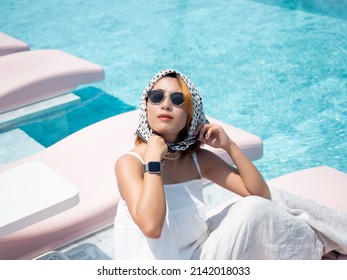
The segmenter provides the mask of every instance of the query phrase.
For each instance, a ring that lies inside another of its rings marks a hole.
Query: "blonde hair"
[[[180,132],[178,138],[178,142],[183,140],[187,137],[190,125],[193,117],[194,111],[194,109],[193,98],[187,85],[179,74],[174,73],[170,73],[161,78],[161,79],[167,77],[175,78],[178,82],[182,90],[186,104],[187,112],[187,121],[185,126]],[[201,146],[201,142],[197,141],[194,145],[187,150],[191,152],[195,150]],[[135,144],[136,145],[143,143],[144,143],[144,140],[138,135],[136,135]]]

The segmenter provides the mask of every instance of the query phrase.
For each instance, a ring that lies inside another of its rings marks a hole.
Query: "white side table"
[[[71,208],[79,203],[79,193],[77,188],[65,179],[44,164],[39,162],[28,162],[0,173],[0,238],[50,217]]]

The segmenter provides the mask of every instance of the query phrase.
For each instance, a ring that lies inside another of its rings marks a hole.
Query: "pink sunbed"
[[[29,50],[29,45],[26,43],[7,34],[2,32],[0,32],[0,57],[3,56],[14,53],[18,52],[25,51]]]
[[[15,162],[0,166],[0,172],[4,171],[28,162],[39,162],[78,188],[80,201],[76,206],[56,215],[4,237],[0,238],[0,259],[30,259],[63,246],[112,224],[116,213],[116,208],[119,198],[116,181],[113,168],[116,160],[127,151],[131,149],[134,143],[134,135],[138,120],[138,111],[134,110],[99,122],[83,129],[73,134],[41,152]],[[224,126],[227,132],[231,135],[252,161],[261,158],[263,149],[261,138],[225,123],[219,122]],[[222,157],[226,155],[219,150],[213,150]],[[219,121],[209,118],[212,123]]]
[[[104,79],[104,71],[102,67],[86,60],[60,50],[32,50],[30,51],[23,51],[0,57],[0,113],[24,106],[69,92],[80,85],[100,81]]]

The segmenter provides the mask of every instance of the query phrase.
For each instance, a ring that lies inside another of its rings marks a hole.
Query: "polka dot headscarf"
[[[196,142],[197,138],[193,135],[195,131],[199,124],[208,123],[208,121],[203,110],[202,98],[198,90],[192,82],[191,80],[181,73],[172,69],[165,69],[160,72],[154,76],[144,90],[141,97],[140,104],[140,113],[139,124],[137,129],[137,133],[146,143],[151,135],[156,134],[148,124],[147,115],[147,104],[146,99],[148,90],[149,90],[154,86],[156,82],[166,75],[170,73],[176,73],[180,75],[186,84],[193,98],[194,111],[192,120],[189,128],[187,137],[182,141],[178,143],[167,143],[170,151],[180,150],[183,151],[187,149]]]

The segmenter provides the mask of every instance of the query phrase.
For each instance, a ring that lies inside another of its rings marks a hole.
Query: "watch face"
[[[148,172],[157,173],[161,173],[162,169],[161,167],[161,163],[159,162],[148,162]]]

